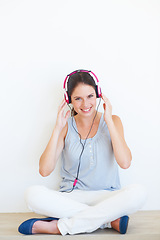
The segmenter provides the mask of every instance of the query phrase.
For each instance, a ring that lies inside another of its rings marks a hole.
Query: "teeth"
[[[82,110],[86,112],[90,110],[90,108],[84,110]]]

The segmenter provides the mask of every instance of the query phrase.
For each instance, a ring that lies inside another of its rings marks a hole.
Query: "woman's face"
[[[71,101],[75,111],[79,114],[83,116],[89,116],[94,113],[95,113],[96,105],[96,94],[95,90],[92,86],[82,83],[80,83],[74,90],[71,96]]]

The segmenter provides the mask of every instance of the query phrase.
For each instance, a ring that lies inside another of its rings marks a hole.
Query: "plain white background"
[[[91,69],[98,76],[103,93],[110,99],[113,109],[113,114],[119,115],[123,123],[126,141],[131,149],[133,158],[131,167],[127,170],[120,170],[121,182],[123,186],[133,183],[145,184],[149,192],[148,199],[143,210],[160,209],[160,156],[159,149],[160,127],[160,114],[159,110],[160,96],[159,91],[160,69],[160,0],[116,0],[112,1],[104,0],[63,0],[59,1],[53,0],[0,0],[0,167],[0,212],[21,212],[28,211],[24,199],[24,193],[27,187],[36,184],[43,184],[51,188],[57,189],[60,181],[59,171],[60,162],[55,171],[48,177],[44,178],[39,175],[38,170],[39,159],[51,135],[56,119],[57,109],[63,98],[63,82],[66,75],[76,69]],[[101,103],[101,112],[103,108]]]

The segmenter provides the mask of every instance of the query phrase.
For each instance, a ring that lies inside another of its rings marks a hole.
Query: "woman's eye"
[[[88,96],[89,98],[93,97],[93,94],[92,94]]]
[[[80,100],[80,98],[76,98],[75,100]]]

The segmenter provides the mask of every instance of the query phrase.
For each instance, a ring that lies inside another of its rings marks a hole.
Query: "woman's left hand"
[[[104,112],[104,119],[107,124],[109,122],[112,121],[112,106],[108,98],[103,94],[101,94],[101,96],[104,102],[103,104]]]

